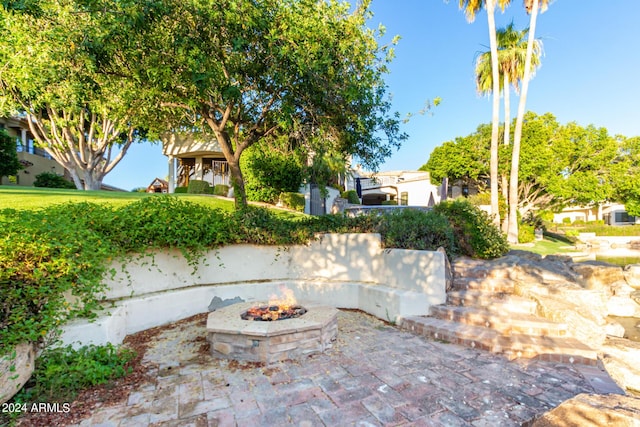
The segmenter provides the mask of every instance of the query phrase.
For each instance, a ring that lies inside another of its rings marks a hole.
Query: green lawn
[[[0,209],[9,208],[23,210],[33,210],[57,204],[72,202],[83,202],[102,203],[119,206],[148,197],[160,197],[156,194],[129,192],[91,191],[27,187],[9,186],[0,186]],[[207,195],[185,194],[172,194],[180,199],[204,205],[209,207],[226,211],[231,211],[235,209],[233,200]],[[289,210],[277,208],[263,203],[255,203],[258,205],[274,209],[279,217],[285,219],[296,220],[307,217],[307,215]]]
[[[573,252],[579,252],[572,246],[566,242],[546,237],[541,241],[536,241],[533,246],[529,244],[523,245],[511,245],[512,249],[522,250],[536,253],[541,255],[558,254]]]
[[[0,186],[0,209],[8,208],[19,209],[36,209],[56,204],[71,202],[83,202],[106,203],[114,206],[121,205],[148,197],[158,197],[154,194],[127,192],[95,191],[84,191],[60,189],[8,186]],[[178,197],[215,208],[226,210],[233,210],[235,204],[231,201],[215,197],[189,194],[179,194]]]

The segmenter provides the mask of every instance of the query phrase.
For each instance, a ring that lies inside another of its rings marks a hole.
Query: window
[[[615,212],[615,222],[618,223],[634,223],[635,221],[635,217],[633,216],[629,216],[627,212],[625,211],[621,211],[623,212]]]
[[[400,199],[400,205],[405,206],[409,205],[408,204],[408,192],[401,192]]]

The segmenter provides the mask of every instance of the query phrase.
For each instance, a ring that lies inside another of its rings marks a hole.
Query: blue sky
[[[491,100],[476,94],[473,71],[476,53],[488,50],[487,14],[483,11],[469,24],[455,0],[373,0],[370,26],[376,28],[380,22],[387,28],[386,40],[398,34],[402,37],[395,50],[396,55],[386,79],[395,109],[403,115],[419,111],[427,100],[440,97],[443,102],[428,115],[416,115],[402,129],[410,136],[402,147],[382,165],[381,170],[415,170],[427,161],[433,148],[456,137],[470,134],[482,123],[491,122]],[[575,121],[582,125],[592,124],[607,128],[612,135],[640,136],[640,17],[640,0],[611,0],[604,2],[589,0],[555,0],[545,13],[539,16],[536,35],[545,44],[542,65],[530,85],[526,109],[540,114],[551,112],[563,123]],[[167,159],[163,156],[159,145],[143,144],[131,148],[123,160],[105,179],[105,183],[127,190],[148,185],[156,177],[165,178],[167,174]],[[518,30],[527,27],[529,20],[520,0],[514,0],[504,13],[496,12],[497,28],[507,26],[512,20]],[[512,116],[517,111],[517,98],[512,97]]]

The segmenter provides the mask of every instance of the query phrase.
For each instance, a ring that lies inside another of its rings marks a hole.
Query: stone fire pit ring
[[[298,359],[313,354],[320,353],[331,347],[337,335],[337,308],[308,303],[302,304],[308,311],[300,317],[274,321],[241,320],[241,315],[251,307],[266,304],[253,301],[235,304],[215,310],[207,316],[207,339],[210,344],[211,355],[218,358],[257,362],[262,362],[267,364],[290,359]]]

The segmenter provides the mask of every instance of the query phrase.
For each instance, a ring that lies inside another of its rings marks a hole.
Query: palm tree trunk
[[[505,71],[503,80],[504,102],[504,115],[505,119],[504,124],[504,145],[509,147],[510,143],[510,74]],[[502,193],[507,205],[509,200],[508,179],[506,172],[501,175],[501,181]],[[502,229],[505,234],[508,234],[509,220],[509,211],[508,208],[502,223]]]
[[[518,112],[514,134],[509,193],[509,215],[510,219],[507,239],[511,243],[518,243],[518,238],[517,208],[518,206],[518,184],[519,162],[520,150],[523,122],[526,106],[526,100],[531,72],[531,67],[533,48],[535,40],[535,32],[539,7],[539,0],[533,0],[530,17],[530,21],[527,50],[525,60],[525,68],[519,102]]]
[[[496,0],[486,0],[486,7],[488,19],[492,68],[493,88],[492,94],[493,98],[492,125],[490,156],[490,180],[491,210],[494,224],[500,228],[499,198],[498,181],[498,152],[500,97],[500,92],[499,69],[496,33],[495,18],[495,12]]]

